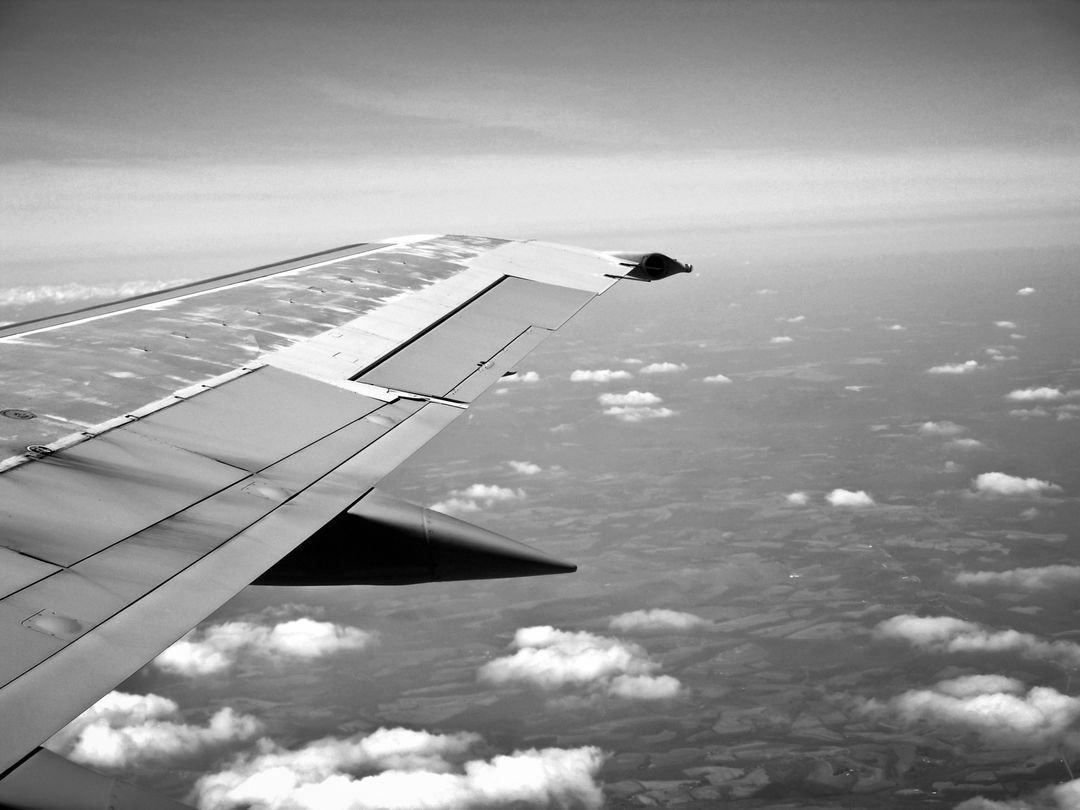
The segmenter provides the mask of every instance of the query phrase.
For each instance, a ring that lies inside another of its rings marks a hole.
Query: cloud
[[[155,694],[137,695],[113,691],[106,695],[48,741],[48,748],[79,763],[101,768],[125,768],[147,763],[194,757],[206,751],[219,749],[235,743],[249,741],[263,730],[260,721],[250,716],[236,713],[231,708],[222,708],[212,715],[205,727],[184,723],[177,704],[173,701]]]
[[[798,491],[790,493],[785,497],[788,504],[799,506],[806,505],[809,501],[809,497],[807,493],[802,491]]]
[[[170,673],[188,676],[216,674],[231,668],[242,655],[249,655],[280,659],[314,659],[339,652],[362,649],[374,641],[375,636],[358,628],[301,618],[269,626],[244,621],[228,622],[193,631],[160,654],[153,662],[156,667]]]
[[[190,279],[178,279],[165,281],[139,280],[100,285],[91,285],[76,283],[57,285],[19,286],[0,289],[0,306],[24,306],[42,303],[63,304],[98,299],[115,300],[159,291],[187,283]]]
[[[1022,496],[1038,496],[1045,492],[1054,492],[1061,491],[1061,487],[1050,482],[1033,478],[1023,478],[999,472],[991,472],[978,475],[972,483],[976,493],[990,497],[1001,496],[1007,497]]]
[[[643,374],[664,374],[681,372],[687,370],[688,366],[684,363],[660,362],[656,362],[645,366],[639,370]]]
[[[525,683],[550,691],[566,688],[584,689],[595,694],[631,698],[656,699],[676,697],[682,689],[679,681],[668,676],[653,675],[660,665],[650,659],[643,648],[637,644],[586,632],[563,631],[549,626],[535,626],[518,629],[512,645],[518,649],[513,655],[492,660],[479,669],[479,678],[493,684]]]
[[[768,341],[772,344],[783,344],[793,342],[793,338],[789,336],[774,336]]]
[[[969,360],[961,363],[947,364],[932,367],[928,369],[928,373],[935,374],[946,374],[955,375],[969,373],[980,369],[982,367],[974,360]]]
[[[1080,779],[1046,787],[1023,799],[1010,799],[1003,801],[991,800],[980,796],[965,800],[956,806],[955,810],[1076,810],[1080,805]]]
[[[609,627],[613,630],[626,633],[642,632],[646,633],[671,630],[682,631],[710,625],[709,621],[691,613],[677,611],[665,609],[648,609],[624,613],[612,618],[609,623]]]
[[[1044,418],[1050,416],[1050,412],[1041,406],[1032,408],[1020,409],[1013,409],[1008,412],[1009,416],[1025,419],[1032,418]]]
[[[475,483],[464,489],[460,490],[451,490],[450,497],[431,505],[432,509],[446,513],[458,512],[463,513],[475,512],[491,508],[497,503],[525,498],[525,492],[521,489],[515,489],[480,483]]]
[[[675,415],[675,411],[666,407],[654,408],[650,407],[620,406],[613,406],[602,411],[606,415],[613,416],[622,421],[633,423],[651,419],[668,418]]]
[[[1062,739],[1080,715],[1080,698],[1064,695],[1049,687],[1035,687],[1024,693],[1024,685],[1015,679],[994,675],[978,675],[939,682],[930,690],[909,690],[889,700],[884,707],[908,725],[923,721],[928,722],[936,728],[944,726],[974,732],[988,742],[1011,746],[1040,747]]]
[[[1035,288],[1028,286],[1018,289],[1016,294],[1022,296],[1027,296],[1032,294],[1036,291]]]
[[[429,810],[458,810],[515,806],[600,808],[603,800],[598,775],[604,756],[596,747],[528,749],[486,759],[468,758],[472,750],[484,742],[476,733],[439,734],[401,728],[381,728],[371,734],[316,740],[294,751],[264,740],[257,753],[236,758],[225,770],[199,778],[194,791],[199,808],[218,810],[323,810],[327,808],[425,808]]]
[[[1013,330],[1018,328],[1016,323],[1012,321],[1004,320],[995,321],[995,326],[1002,328]]]
[[[873,631],[878,638],[905,641],[920,649],[942,653],[1014,653],[1030,660],[1045,661],[1071,667],[1080,666],[1080,645],[1065,641],[1048,642],[1032,634],[1012,630],[992,631],[978,624],[952,617],[921,617],[905,614],[881,622]]]
[[[537,382],[541,379],[536,371],[528,371],[526,372],[514,372],[503,377],[501,381],[505,383],[517,382],[518,383],[532,384]]]
[[[1053,565],[1044,567],[1020,568],[999,572],[980,571],[976,572],[962,572],[955,577],[956,584],[968,586],[986,586],[1033,591],[1045,590],[1060,587],[1080,585],[1080,566]]]
[[[768,288],[763,288],[756,290],[756,294],[761,295],[774,295],[778,294],[778,291]]]
[[[886,328],[890,331],[906,331],[906,327],[900,324],[892,324]]]
[[[981,441],[971,438],[954,438],[945,446],[960,449],[976,449],[984,447],[983,443]]]
[[[984,351],[994,361],[1001,362],[1018,359],[1016,355],[1006,355],[1002,349],[997,347],[987,347]]]
[[[920,433],[928,435],[954,436],[958,434],[966,431],[966,428],[950,421],[935,422],[932,421],[921,424],[919,428]]]
[[[607,406],[603,413],[627,422],[639,422],[646,419],[665,418],[675,415],[674,411],[666,407],[652,407],[662,402],[660,397],[650,392],[644,392],[633,390],[624,394],[605,393],[598,397],[599,404]]]
[[[832,491],[826,495],[826,499],[830,505],[841,507],[853,507],[857,508],[871,506],[875,503],[872,497],[864,491],[851,491],[839,488]]]
[[[523,461],[516,461],[512,460],[507,462],[510,467],[517,473],[530,476],[538,474],[542,471],[542,467],[534,463]]]
[[[623,394],[604,393],[597,398],[601,405],[610,406],[617,406],[621,405],[632,406],[645,406],[658,404],[663,401],[660,397],[650,392],[644,392],[633,390],[627,393]]]
[[[703,382],[719,384],[724,384],[733,383],[732,379],[720,373],[703,378]]]
[[[612,370],[608,369],[588,370],[578,369],[573,371],[570,378],[572,382],[592,382],[607,383],[612,381],[629,379],[633,376],[628,372],[624,370]]]
[[[1007,394],[1006,398],[1013,401],[1029,402],[1034,401],[1053,401],[1080,396],[1080,390],[1063,391],[1058,387],[1043,386],[1014,390]]]
[[[778,319],[784,322],[789,323],[799,323],[805,320],[806,316],[804,315],[799,315],[791,317]]]

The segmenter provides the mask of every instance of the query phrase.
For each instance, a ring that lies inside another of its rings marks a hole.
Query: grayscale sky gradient
[[[786,232],[796,252],[869,242],[874,250],[905,247],[901,224],[928,247],[1074,243],[1080,218],[1080,11],[1070,3],[902,2],[727,3],[541,2],[7,2],[0,4],[0,247],[5,282],[201,276],[345,243],[410,232],[467,232],[552,238],[606,248],[660,239],[672,253],[754,255]]]

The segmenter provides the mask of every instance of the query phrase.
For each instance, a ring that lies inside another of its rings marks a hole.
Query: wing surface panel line
[[[0,734],[0,773],[7,773],[25,754],[30,737],[36,747],[103,694],[131,675],[333,517],[371,489],[381,479],[455,419],[462,411],[428,403],[289,499],[147,593],[5,685],[0,692],[0,728],[20,730],[18,734]],[[40,699],[40,682],[65,684],[64,692],[43,703]],[[150,627],[144,618],[149,615],[157,617]],[[131,609],[142,603],[144,610]]]

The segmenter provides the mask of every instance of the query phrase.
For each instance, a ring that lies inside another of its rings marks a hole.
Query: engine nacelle
[[[364,584],[397,585],[429,582],[528,576],[574,572],[577,566],[554,560],[529,546],[445,514],[372,490],[256,579],[254,585],[355,585]]]

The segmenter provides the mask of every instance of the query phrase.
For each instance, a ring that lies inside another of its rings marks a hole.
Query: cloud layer
[[[633,378],[631,374],[624,370],[599,369],[595,370],[588,370],[578,369],[573,371],[570,378],[572,382],[592,382],[605,383]]]
[[[475,483],[462,490],[451,490],[450,497],[431,505],[432,509],[447,513],[471,513],[491,508],[498,503],[521,499],[525,497],[525,491],[519,488],[515,489],[480,483]]]
[[[156,667],[170,673],[191,676],[216,674],[228,670],[243,656],[258,656],[275,659],[309,660],[344,651],[363,649],[374,641],[374,635],[357,628],[300,618],[269,627],[245,621],[228,622],[193,631],[159,655],[153,662]]]
[[[622,421],[634,423],[650,419],[667,418],[676,414],[672,409],[665,407],[658,407],[662,401],[660,397],[650,392],[633,390],[624,394],[605,393],[598,397],[599,404],[606,407],[602,413],[616,418]]]
[[[872,506],[875,502],[872,497],[863,490],[853,491],[837,488],[832,491],[825,496],[828,503],[833,506],[859,508]]]
[[[980,571],[976,572],[962,572],[955,577],[956,584],[968,586],[981,586],[1032,591],[1048,590],[1058,587],[1080,586],[1080,566],[1060,565],[1042,567],[1020,568],[999,572]]]
[[[709,621],[694,614],[666,609],[649,609],[635,611],[621,614],[612,618],[609,623],[609,627],[614,630],[625,633],[642,632],[646,633],[661,631],[683,631],[710,625]]]
[[[550,691],[571,688],[595,694],[632,699],[661,699],[676,697],[681,690],[681,682],[669,676],[652,674],[661,666],[650,659],[643,648],[637,644],[586,632],[563,631],[550,626],[535,626],[518,629],[512,645],[518,649],[514,654],[490,661],[480,669],[479,678],[492,684],[525,683]]]
[[[641,374],[666,374],[675,373],[687,370],[688,366],[684,363],[660,362],[656,362],[647,365],[640,369]]]
[[[19,286],[0,289],[0,306],[22,306],[42,303],[59,304],[88,301],[96,299],[109,300],[120,299],[154,292],[187,283],[188,279],[162,281],[138,280],[102,285],[91,285],[76,283],[57,285]]]
[[[975,360],[968,360],[960,363],[945,364],[932,367],[928,369],[928,373],[934,374],[955,375],[963,374],[973,372],[982,368]]]
[[[1080,715],[1080,698],[1064,695],[1049,687],[1034,687],[1025,693],[1023,683],[1014,679],[996,675],[974,675],[939,682],[927,690],[909,690],[882,704],[873,704],[872,708],[888,711],[908,726],[924,720],[936,727],[945,727],[974,732],[987,741],[995,744],[1012,746],[1039,747],[1062,740]]]
[[[1061,487],[1050,482],[1033,478],[1023,478],[999,472],[991,472],[978,475],[973,481],[972,485],[976,494],[993,497],[1025,497],[1038,496],[1044,493],[1061,491]]]
[[[1080,645],[1066,641],[1046,641],[1032,634],[1011,630],[994,631],[976,623],[952,617],[923,617],[905,614],[883,621],[874,629],[875,636],[881,639],[903,640],[920,649],[942,653],[1013,653],[1030,660],[1045,661],[1069,667],[1080,667]]]
[[[381,728],[371,734],[318,740],[292,751],[265,740],[256,754],[238,757],[227,769],[199,778],[194,793],[201,810],[230,810],[235,807],[254,810],[326,810],[332,808],[424,808],[428,810],[456,810],[517,806],[599,809],[603,797],[597,777],[604,756],[596,747],[531,749],[485,759],[467,758],[483,741],[474,733],[439,734],[401,728]]]
[[[224,707],[211,716],[205,726],[184,723],[178,705],[173,701],[154,694],[138,695],[112,691],[56,734],[47,744],[48,748],[79,763],[93,767],[113,769],[194,757],[207,751],[250,740],[262,731],[262,724],[256,719]]]

